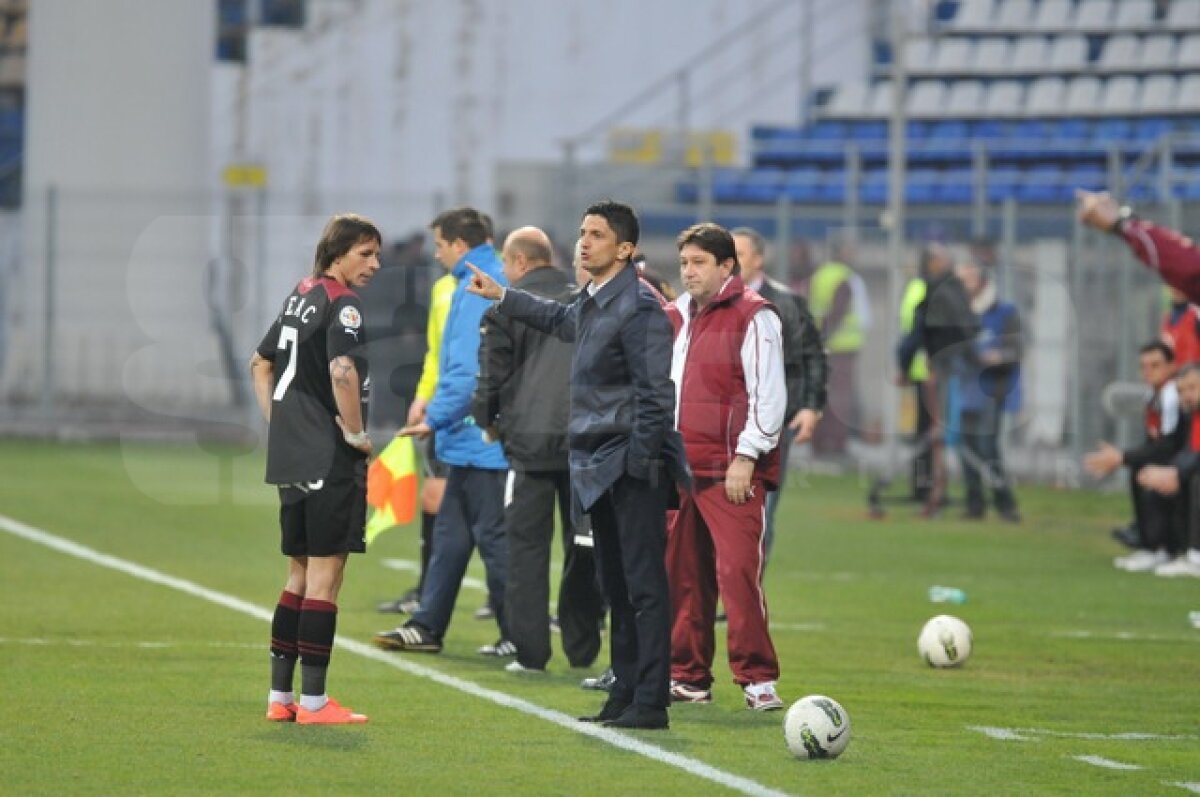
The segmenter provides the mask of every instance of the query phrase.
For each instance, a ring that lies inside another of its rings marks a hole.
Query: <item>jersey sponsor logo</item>
[[[351,334],[351,330],[356,330],[361,326],[362,318],[357,308],[350,306],[344,306],[339,314],[339,322],[345,327],[347,332]],[[357,340],[356,331],[355,336]]]

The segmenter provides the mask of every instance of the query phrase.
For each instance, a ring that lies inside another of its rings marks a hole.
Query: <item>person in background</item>
[[[766,503],[766,522],[764,538],[764,573],[774,541],[775,516],[786,482],[790,450],[793,443],[802,444],[812,439],[825,408],[828,367],[824,346],[806,300],[766,274],[765,269],[767,250],[766,241],[758,231],[748,227],[741,227],[732,230],[742,282],[775,307],[782,324],[783,350],[787,395],[785,414],[788,429],[779,438],[779,456],[781,464],[779,488],[768,492]]]
[[[1016,306],[1000,299],[989,269],[969,260],[958,265],[957,274],[965,289],[980,323],[973,368],[970,360],[964,363],[965,369],[960,378],[961,435],[963,473],[966,486],[966,507],[964,516],[968,519],[982,519],[986,513],[985,483],[991,490],[993,503],[999,517],[1008,522],[1021,522],[1018,507],[1003,461],[1001,434],[1004,413],[1017,411],[1023,346],[1020,316]]]
[[[926,391],[926,384],[928,377],[928,360],[924,351],[918,351],[914,356],[907,373],[902,375],[911,391],[913,408],[915,413],[915,436],[917,447],[910,466],[911,498],[921,504],[928,500],[933,474],[933,447],[928,443],[932,425],[932,417]],[[915,320],[916,308],[926,297],[926,283],[920,275],[911,278],[904,288],[899,313],[901,337],[907,336],[912,330]],[[919,270],[925,274],[926,266],[923,261]],[[925,248],[923,258],[932,250]]]
[[[327,673],[335,640],[337,601],[349,553],[365,553],[366,463],[373,449],[366,431],[369,377],[361,302],[354,289],[364,287],[378,271],[381,236],[374,224],[359,215],[335,215],[327,224],[316,250],[312,275],[297,283],[249,362],[256,400],[268,426],[266,481],[279,487],[282,550],[288,558],[288,575],[270,626],[271,683],[266,718],[272,721],[327,725],[366,723],[367,717],[342,706],[326,694]],[[301,663],[301,699],[294,700],[293,684],[296,659]]]
[[[1200,360],[1200,309],[1190,303],[1181,290],[1167,286],[1170,304],[1162,319],[1161,328],[1163,340],[1174,351],[1174,361],[1177,368]]]
[[[1143,346],[1139,353],[1139,367],[1142,379],[1153,391],[1144,411],[1145,440],[1140,446],[1124,451],[1106,442],[1101,442],[1099,448],[1084,457],[1084,467],[1095,477],[1104,478],[1122,466],[1129,468],[1131,497],[1135,519],[1133,527],[1138,533],[1137,551],[1114,560],[1114,567],[1133,572],[1149,571],[1170,561],[1172,553],[1178,553],[1180,535],[1176,528],[1179,512],[1177,496],[1165,495],[1145,488],[1139,482],[1141,470],[1149,466],[1167,466],[1185,446],[1178,389],[1174,378],[1173,350],[1161,341],[1154,341]]]
[[[865,341],[868,305],[864,300],[865,290],[860,278],[847,263],[853,256],[852,242],[846,238],[834,241],[832,258],[818,267],[809,281],[808,303],[828,353],[827,411],[813,438],[813,449],[817,455],[840,456],[845,454],[850,431],[857,424],[857,403],[856,372],[859,354]]]

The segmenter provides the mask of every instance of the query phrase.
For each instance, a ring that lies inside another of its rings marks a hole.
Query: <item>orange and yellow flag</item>
[[[411,437],[395,437],[369,466],[367,484],[367,501],[374,511],[367,525],[367,544],[371,543],[379,534],[393,527],[411,522],[416,516],[418,489],[414,446]]]

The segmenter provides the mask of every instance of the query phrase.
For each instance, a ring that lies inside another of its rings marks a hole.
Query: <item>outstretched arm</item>
[[[504,287],[487,274],[468,262],[467,266],[474,272],[466,287],[467,292],[498,302],[495,306],[497,312],[546,333],[568,342],[575,341],[575,317],[577,302],[566,304],[550,299],[534,296],[522,290]]]

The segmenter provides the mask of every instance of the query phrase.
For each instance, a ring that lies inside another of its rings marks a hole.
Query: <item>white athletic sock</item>
[[[302,695],[300,702],[301,707],[308,711],[318,711],[322,709],[328,701],[327,695]]]
[[[284,692],[275,690],[270,690],[269,697],[269,702],[275,702],[287,705],[294,702],[294,693],[291,691]]]

